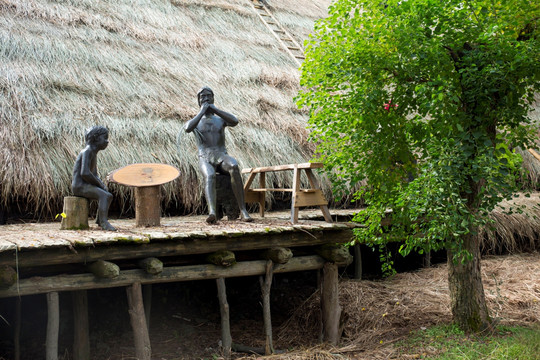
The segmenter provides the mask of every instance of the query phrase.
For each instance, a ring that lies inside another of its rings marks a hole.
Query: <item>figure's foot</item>
[[[242,210],[241,213],[241,220],[247,222],[252,222],[253,220],[249,215],[247,211],[246,210]]]
[[[103,230],[112,231],[116,231],[118,230],[107,221],[102,221],[99,225]]]
[[[216,214],[210,213],[206,220],[206,222],[209,224],[214,224],[218,221],[217,220]]]

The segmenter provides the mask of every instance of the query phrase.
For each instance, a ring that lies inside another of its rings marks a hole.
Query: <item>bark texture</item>
[[[481,271],[479,243],[478,237],[469,235],[465,237],[463,245],[465,250],[469,251],[472,255],[472,260],[463,262],[459,259],[453,259],[454,255],[452,251],[448,250],[448,279],[452,313],[454,322],[463,330],[467,332],[478,332],[490,329],[492,324],[486,303],[481,275]]]

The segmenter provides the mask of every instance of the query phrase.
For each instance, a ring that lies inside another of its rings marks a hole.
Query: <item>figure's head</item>
[[[87,129],[85,135],[86,144],[93,144],[98,145],[99,148],[103,149],[107,147],[108,143],[108,137],[109,133],[108,129],[102,126],[94,126]]]
[[[198,93],[197,94],[198,104],[200,107],[202,103],[207,102],[211,103],[212,105],[214,102],[214,94],[211,88],[205,86],[200,89]]]

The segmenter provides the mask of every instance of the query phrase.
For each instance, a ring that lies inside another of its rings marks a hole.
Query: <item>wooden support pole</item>
[[[140,283],[135,283],[130,286],[126,287],[130,318],[134,336],[135,352],[135,357],[139,360],[151,360],[151,347],[144,309],[142,292]]]
[[[135,204],[136,226],[139,227],[145,227],[160,226],[160,217],[161,213],[160,206],[161,199],[160,192],[160,185],[155,186],[135,187]]]
[[[322,340],[334,346],[338,344],[340,337],[339,327],[342,308],[339,306],[338,265],[331,263],[326,263],[323,268],[323,274],[321,284],[321,301],[322,323]]]
[[[145,284],[147,285],[142,285],[143,299],[144,309],[147,327],[148,328],[148,332],[150,332],[151,307],[152,305],[152,284]]]
[[[58,346],[59,324],[59,297],[58,292],[51,292],[46,294],[47,300],[48,319],[47,323],[46,338],[46,360],[58,360]]]
[[[265,355],[269,355],[274,353],[272,334],[271,314],[270,301],[270,293],[273,275],[273,262],[269,259],[266,265],[266,272],[265,277],[261,276],[259,279],[262,292],[263,310],[263,316],[265,339]]]
[[[21,305],[22,298],[20,297],[16,297],[15,299],[16,303],[16,307],[14,335],[14,360],[20,360],[21,356],[20,346],[21,326],[21,309],[22,303]]]
[[[88,309],[87,290],[81,290],[72,292],[73,311],[74,329],[73,356],[73,360],[90,360],[90,351],[89,328]]]
[[[221,330],[222,342],[223,354],[226,359],[229,359],[231,355],[232,339],[230,329],[230,325],[229,306],[227,300],[225,280],[224,278],[216,278],[218,296],[220,308],[221,320]]]
[[[89,228],[88,221],[89,212],[88,207],[88,199],[82,197],[72,196],[68,196],[64,198],[63,212],[66,217],[62,217],[61,224],[61,230],[80,230]]]

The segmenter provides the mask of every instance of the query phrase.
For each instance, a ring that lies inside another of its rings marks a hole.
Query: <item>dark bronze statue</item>
[[[209,215],[206,221],[209,223],[215,223],[217,219],[216,173],[221,173],[230,175],[232,189],[239,207],[242,220],[247,221],[252,221],[245,207],[243,184],[237,161],[227,153],[225,146],[225,126],[237,126],[238,120],[235,116],[220,109],[214,105],[214,95],[212,90],[207,87],[203,87],[197,94],[198,102],[200,109],[199,113],[185,124],[184,128],[187,133],[194,132],[198,148],[200,169],[205,179],[205,193],[209,209]]]
[[[104,126],[94,126],[86,131],[85,138],[86,142],[86,146],[77,156],[73,172],[72,186],[72,190],[75,196],[98,200],[98,209],[96,222],[103,230],[116,231],[116,228],[111,225],[108,220],[108,213],[110,204],[113,196],[108,190],[106,186],[98,176],[97,171],[97,154],[100,150],[104,150],[108,145],[108,140],[109,132]]]

